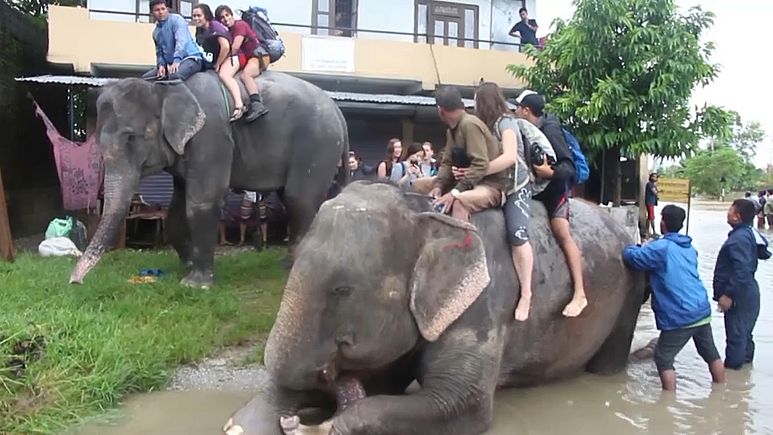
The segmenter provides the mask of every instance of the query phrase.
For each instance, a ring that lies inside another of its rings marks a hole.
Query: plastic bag
[[[47,239],[41,242],[38,248],[40,255],[45,257],[54,256],[65,256],[70,255],[80,257],[82,253],[68,237],[54,237],[53,238]]]
[[[55,218],[50,223],[45,233],[46,239],[57,237],[68,237],[70,232],[73,227],[73,220],[68,218],[65,219]]]

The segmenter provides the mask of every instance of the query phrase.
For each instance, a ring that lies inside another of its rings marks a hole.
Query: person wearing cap
[[[581,253],[570,232],[569,217],[569,201],[571,185],[575,173],[573,156],[565,139],[559,120],[555,116],[544,114],[545,99],[534,91],[524,90],[516,100],[517,106],[516,115],[528,121],[539,128],[548,139],[554,150],[556,156],[554,164],[544,158],[542,162],[531,162],[536,176],[550,181],[544,190],[532,198],[543,203],[550,217],[551,228],[565,255],[573,282],[574,292],[572,299],[563,310],[563,315],[567,317],[578,317],[588,304],[584,287],[582,258]]]
[[[486,175],[490,160],[496,159],[501,153],[498,142],[489,129],[478,117],[467,113],[459,90],[451,85],[438,89],[435,96],[440,120],[447,125],[445,153],[436,177],[427,179],[432,181],[432,188],[428,195],[436,198],[434,205],[438,211],[446,213],[450,212],[452,216],[460,220],[469,221],[469,214],[488,208],[502,206],[502,193],[508,185],[508,178],[505,171]],[[460,179],[455,179],[452,167],[468,168],[465,177]]]
[[[691,237],[679,234],[685,218],[685,210],[675,205],[667,205],[662,209],[660,226],[663,237],[642,246],[631,245],[624,248],[623,257],[626,264],[633,269],[650,273],[652,292],[652,309],[655,315],[656,325],[661,332],[655,349],[654,358],[663,389],[671,391],[676,389],[676,374],[674,368],[674,359],[690,339],[694,341],[697,351],[708,365],[714,383],[724,383],[725,371],[721,358],[715,345],[710,324],[711,320],[711,307],[708,297],[708,293],[701,280],[698,271],[698,253],[691,243]]]

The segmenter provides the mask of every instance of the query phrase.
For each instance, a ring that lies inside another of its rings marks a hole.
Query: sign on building
[[[331,38],[315,36],[304,36],[302,40],[302,70],[307,71],[351,73],[355,71],[354,39],[350,38]]]

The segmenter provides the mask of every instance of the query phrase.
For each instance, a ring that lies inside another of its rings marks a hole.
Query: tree
[[[682,174],[691,180],[693,188],[700,193],[719,197],[722,188],[721,179],[726,178],[725,187],[731,191],[757,190],[759,179],[764,175],[763,171],[746,162],[741,154],[734,148],[727,146],[723,146],[712,150],[701,150],[692,157],[684,161],[683,165]]]
[[[681,157],[695,151],[700,140],[709,137],[724,137],[728,135],[732,116],[723,109],[712,106],[690,109],[689,100],[694,87],[708,85],[716,76],[719,68],[708,61],[714,44],[699,41],[702,34],[713,22],[713,14],[694,7],[684,17],[678,13],[674,0],[574,0],[575,14],[569,22],[556,21],[557,30],[541,52],[531,47],[526,52],[535,62],[531,66],[511,65],[507,68],[517,77],[523,78],[536,90],[546,96],[548,103],[547,110],[557,115],[575,131],[590,157],[605,150],[613,154],[609,159],[614,180],[613,203],[619,206],[621,190],[620,156],[637,158],[644,153],[660,157]]]
[[[739,114],[735,112],[730,112],[734,119],[731,136],[722,138],[714,138],[711,142],[711,147],[730,146],[737,150],[742,157],[746,162],[751,163],[756,151],[758,144],[763,142],[766,136],[765,132],[760,123],[756,121],[752,121],[748,123],[744,123]]]
[[[10,0],[9,2],[10,6],[24,13],[34,17],[39,17],[46,14],[50,4],[68,6],[85,6],[86,4],[85,0],[61,0],[57,1],[39,0]]]

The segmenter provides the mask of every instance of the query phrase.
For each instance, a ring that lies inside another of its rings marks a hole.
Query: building
[[[529,62],[524,54],[519,53],[518,39],[508,36],[509,29],[519,19],[518,8],[525,6],[538,18],[536,0],[467,0],[455,2],[420,0],[231,0],[226,3],[236,11],[257,3],[266,8],[287,47],[286,56],[271,67],[308,80],[331,92],[348,120],[351,144],[370,164],[381,159],[389,137],[400,137],[404,143],[429,140],[442,146],[444,131],[437,118],[432,95],[437,86],[449,84],[459,86],[466,97],[472,98],[475,86],[482,80],[495,81],[503,87],[509,96],[515,96],[522,84],[506,71],[507,65]],[[89,0],[86,8],[50,6],[48,62],[72,69],[72,74],[96,77],[116,77],[137,76],[154,66],[154,54],[147,0]],[[168,0],[168,5],[188,17],[197,1]]]

